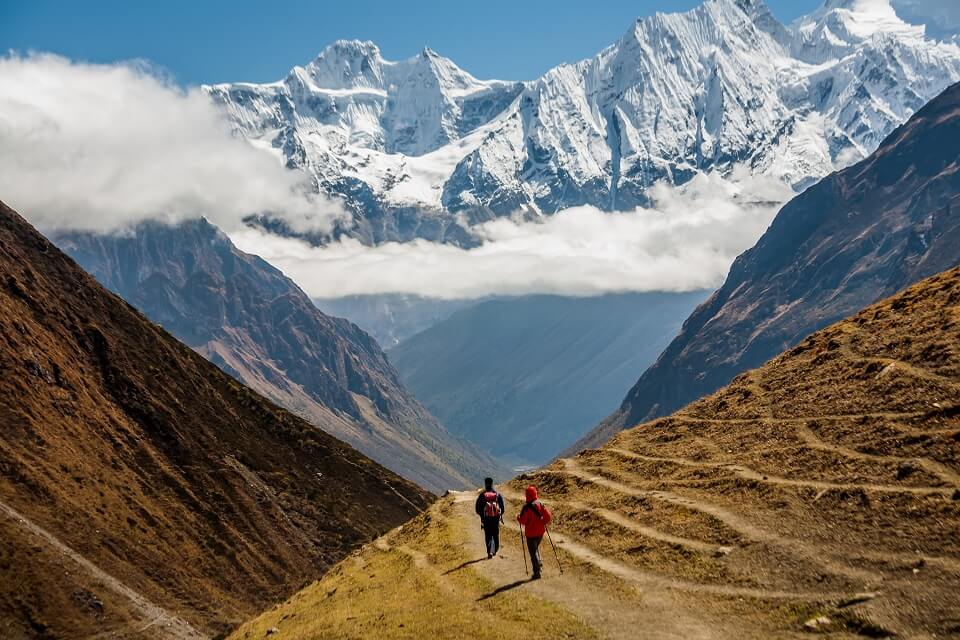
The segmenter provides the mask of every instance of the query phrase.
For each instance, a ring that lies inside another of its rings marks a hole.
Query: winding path
[[[181,618],[161,607],[130,587],[101,569],[75,551],[52,534],[27,518],[5,503],[0,500],[0,512],[16,524],[36,537],[47,546],[69,561],[75,564],[91,578],[115,593],[127,599],[131,604],[133,609],[145,623],[139,630],[142,634],[149,629],[153,638],[160,638],[168,640],[200,640],[207,637]]]

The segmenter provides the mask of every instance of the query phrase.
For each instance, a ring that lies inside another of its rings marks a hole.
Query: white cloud
[[[117,230],[148,218],[176,220],[205,216],[229,232],[241,226],[241,218],[251,213],[269,211],[289,221],[297,230],[327,231],[343,211],[328,199],[306,193],[302,185],[303,175],[284,168],[279,157],[232,137],[210,101],[197,89],[183,91],[137,64],[98,65],[77,63],[52,55],[8,56],[0,61],[0,197],[43,229]]]
[[[718,286],[735,256],[753,244],[766,228],[780,205],[793,194],[784,184],[768,179],[739,176],[729,181],[714,175],[697,177],[682,190],[659,185],[651,193],[656,206],[625,213],[606,213],[590,207],[572,208],[535,222],[500,219],[472,228],[482,243],[471,250],[422,240],[369,247],[349,238],[318,249],[298,240],[270,235],[255,229],[245,229],[229,234],[241,249],[261,256],[288,274],[315,299],[360,294],[406,293],[448,299],[541,293],[592,295],[616,291],[691,290]]]
[[[714,287],[721,281],[734,257],[760,237],[779,205],[793,194],[783,184],[741,172],[728,179],[702,175],[681,189],[658,186],[651,192],[655,207],[624,213],[607,213],[587,207],[569,209],[534,222],[500,219],[471,228],[480,245],[470,250],[421,240],[370,247],[348,238],[322,248],[245,227],[241,219],[251,213],[268,211],[286,220],[295,229],[324,231],[347,214],[329,200],[304,193],[301,174],[284,169],[278,155],[231,136],[215,108],[201,92],[176,88],[140,65],[81,65],[56,56],[0,57],[0,197],[45,230],[119,231],[145,219],[179,220],[204,216],[225,230],[242,249],[260,255],[290,275],[314,298],[397,292],[449,299],[540,293],[591,295],[617,291],[686,290]]]

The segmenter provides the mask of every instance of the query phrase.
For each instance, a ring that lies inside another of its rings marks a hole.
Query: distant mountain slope
[[[388,350],[401,342],[442,321],[458,310],[478,304],[479,300],[448,300],[401,294],[373,294],[336,298],[314,299],[314,303],[323,311],[331,315],[347,318],[375,337],[382,346]]]
[[[11,639],[116,637],[145,639],[210,637],[318,575],[363,542],[411,517],[430,503],[428,494],[304,421],[275,406],[225,374],[110,293],[6,206],[0,204],[0,575],[0,636]]]
[[[620,429],[668,413],[722,386],[739,373],[796,344],[807,335],[919,279],[960,263],[960,85],[955,84],[894,132],[869,159],[823,180],[787,204],[758,243],[736,260],[723,286],[686,321],[680,334],[630,391],[619,410],[580,444],[587,446],[600,444]]]
[[[388,353],[406,384],[450,430],[492,452],[497,459],[516,464],[541,464],[580,437],[605,414],[676,333],[684,317],[707,296],[705,292],[677,294],[624,294],[585,298],[535,296],[488,301],[455,313],[449,318],[402,343]]]
[[[561,460],[504,486],[510,530],[498,559],[486,561],[469,491],[439,499],[428,512],[372,543],[318,582],[238,628],[231,639],[259,640],[274,626],[286,640],[347,636],[362,639],[469,637],[484,640],[519,638],[636,639],[953,638],[960,630],[956,597],[960,590],[960,268],[939,275],[812,336],[759,369],[740,375],[727,388],[668,417],[622,432],[607,446]],[[543,541],[544,579],[526,581],[518,529],[512,523],[525,487],[532,482],[554,515],[550,533],[564,570],[561,576],[549,540]],[[498,624],[483,624],[493,614]]]
[[[730,173],[738,166],[753,174],[777,177],[799,188],[871,153],[891,131],[960,76],[960,48],[952,41],[938,41],[899,18],[888,0],[832,0],[791,27],[780,24],[761,0],[707,0],[689,11],[638,18],[617,41],[587,60],[559,66],[528,82],[480,81],[429,49],[403,62],[386,61],[375,43],[358,41],[336,41],[305,66],[294,66],[284,79],[268,84],[234,83],[204,87],[238,133],[280,156],[288,166],[306,171],[319,191],[341,197],[354,216],[349,226],[339,230],[367,243],[424,238],[462,244],[478,242],[466,229],[473,223],[520,212],[535,216],[582,204],[623,211],[647,203],[647,190],[658,181],[681,185],[700,172]]]
[[[106,286],[242,382],[355,447],[396,472],[436,492],[475,484],[491,466],[485,457],[454,438],[406,390],[376,341],[350,322],[322,314],[292,281],[261,259],[239,251],[224,234],[206,221],[199,220],[171,226],[147,222],[128,234],[108,235],[77,233],[54,235],[54,241]]]

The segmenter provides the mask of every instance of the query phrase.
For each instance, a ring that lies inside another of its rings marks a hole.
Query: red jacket
[[[522,508],[517,518],[518,521],[524,529],[526,537],[531,538],[544,537],[546,528],[552,520],[552,515],[548,508],[539,501],[536,488],[532,485],[526,488],[526,503]]]

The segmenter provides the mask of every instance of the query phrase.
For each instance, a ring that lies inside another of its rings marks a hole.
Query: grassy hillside
[[[423,516],[343,562],[329,576],[238,630],[234,638],[261,638],[271,627],[292,638],[463,637],[462,620],[473,620],[478,605],[504,616],[503,631],[469,625],[468,637],[749,638],[802,638],[814,633],[835,637],[956,637],[960,632],[957,604],[960,575],[960,268],[935,277],[814,335],[761,368],[738,376],[730,386],[671,416],[625,431],[602,449],[590,450],[519,478],[507,487],[509,521],[515,515],[522,486],[535,482],[556,516],[552,533],[566,570],[560,576],[548,545],[545,580],[525,582],[516,527],[505,530],[506,548],[500,559],[484,560],[470,493],[448,495]],[[562,629],[539,630],[563,616]]]

